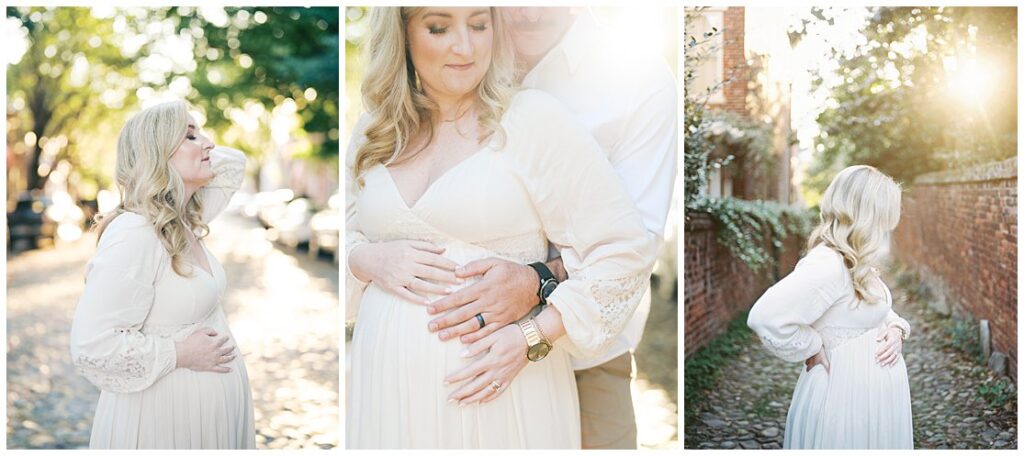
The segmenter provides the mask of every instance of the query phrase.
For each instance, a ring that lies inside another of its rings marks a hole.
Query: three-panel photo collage
[[[430,6],[143,4],[7,5],[3,28],[6,120],[5,217],[6,450],[246,450],[614,450],[686,452],[708,450],[815,450],[1018,449],[1017,366],[1018,13],[1014,2],[999,6],[756,5],[651,1],[559,6]]]

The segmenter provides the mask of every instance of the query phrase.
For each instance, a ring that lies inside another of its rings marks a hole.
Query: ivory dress
[[[529,363],[500,395],[491,402],[460,407],[447,402],[447,396],[462,384],[444,386],[443,378],[473,360],[459,357],[464,347],[457,339],[443,342],[426,328],[432,317],[421,304],[408,302],[373,284],[360,283],[349,271],[347,281],[349,318],[357,314],[351,348],[346,441],[349,448],[580,448],[579,404],[569,354],[597,354],[623,328],[643,295],[654,259],[655,242],[598,145],[552,97],[535,90],[525,90],[515,95],[501,122],[506,134],[504,148],[497,138],[440,176],[411,207],[407,206],[385,166],[376,166],[363,173],[365,186],[359,189],[350,173],[355,150],[365,139],[366,117],[357,126],[349,151],[350,172],[347,211],[347,251],[361,243],[397,240],[427,240],[445,248],[443,255],[459,264],[490,257],[499,257],[524,264],[548,259],[547,239],[559,247],[570,279],[560,284],[548,299],[561,313],[568,336],[555,341],[553,351],[542,361]]]
[[[911,401],[906,365],[901,354],[893,367],[883,367],[874,359],[881,342],[875,340],[887,327],[898,326],[910,335],[910,325],[891,310],[892,294],[879,277],[872,293],[885,296],[885,303],[856,302],[851,276],[840,255],[830,248],[820,245],[813,248],[797,265],[794,271],[769,289],[754,305],[749,314],[747,325],[761,337],[764,347],[786,361],[803,362],[824,347],[830,364],[830,373],[820,364],[807,373],[803,363],[788,412],[783,448],[871,449],[882,448],[913,448]]]
[[[212,274],[193,264],[191,277],[181,277],[170,267],[170,258],[159,240],[152,224],[139,214],[127,212],[116,217],[105,230],[87,267],[85,288],[77,307],[70,336],[72,360],[81,374],[102,390],[92,426],[90,448],[205,448],[255,448],[255,436],[251,391],[240,347],[236,349],[236,358],[228,364],[230,373],[201,372],[176,367],[175,342],[206,326],[232,338],[227,343],[237,347],[229,328],[221,303],[226,285],[225,273],[217,259],[203,246]],[[242,152],[218,147],[211,152],[211,164],[216,176],[200,191],[204,206],[203,219],[208,222],[221,212],[242,182],[246,161]]]

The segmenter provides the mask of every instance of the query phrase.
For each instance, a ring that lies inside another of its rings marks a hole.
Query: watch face
[[[527,356],[530,361],[538,361],[542,359],[547,356],[551,349],[551,345],[544,342],[541,342],[530,347],[528,351]]]
[[[555,289],[557,287],[558,283],[552,280],[544,282],[541,289],[542,294],[545,298],[551,294]]]

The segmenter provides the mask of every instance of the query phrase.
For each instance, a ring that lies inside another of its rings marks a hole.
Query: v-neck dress
[[[423,240],[445,248],[443,255],[460,265],[493,256],[523,264],[547,260],[549,239],[560,251],[568,276],[547,300],[560,311],[567,335],[554,342],[554,349],[541,361],[528,363],[493,401],[460,407],[446,398],[462,384],[444,385],[443,378],[474,360],[459,356],[465,346],[458,340],[442,341],[426,327],[433,317],[421,303],[409,302],[373,283],[361,283],[348,272],[347,287],[348,317],[355,319],[347,397],[346,443],[349,448],[580,448],[580,412],[570,353],[586,356],[600,353],[625,326],[644,293],[655,256],[655,239],[648,234],[635,207],[599,146],[557,101],[540,92],[529,90],[516,94],[502,119],[503,135],[495,135],[484,147],[441,174],[411,206],[401,195],[389,171],[380,164],[348,179],[346,251],[367,242]],[[365,116],[356,128],[349,150],[349,170],[367,124]]]
[[[190,277],[176,274],[151,222],[141,215],[128,211],[115,218],[105,230],[87,267],[85,289],[78,303],[71,332],[72,359],[80,373],[101,389],[92,427],[90,448],[210,449],[255,447],[254,421],[251,391],[243,358],[229,328],[221,302],[227,285],[223,267],[203,245],[210,272],[192,263]],[[205,326],[213,329],[236,348],[236,358],[227,364],[229,374],[176,368],[175,344]],[[244,178],[245,157],[241,152],[219,147],[210,153],[215,177],[200,191],[207,223],[223,209]]]
[[[791,273],[772,287],[755,303],[748,316],[748,326],[761,337],[764,346],[775,355],[787,361],[800,362],[800,375],[795,387],[788,413],[783,447],[801,449],[878,449],[913,448],[913,437],[910,390],[906,364],[901,354],[893,366],[881,366],[874,357],[881,343],[876,338],[888,328],[895,326],[910,334],[910,324],[893,312],[891,292],[879,278],[873,282],[871,293],[885,298],[882,302],[870,303],[855,298],[852,278],[840,255],[830,248],[820,245],[810,250]],[[828,373],[822,365],[817,365],[808,372],[802,362],[823,348],[830,365]]]

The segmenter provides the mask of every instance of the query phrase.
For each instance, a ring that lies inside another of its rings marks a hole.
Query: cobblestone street
[[[947,321],[930,310],[915,293],[915,285],[902,271],[885,277],[893,293],[895,311],[910,322],[913,328],[911,336],[904,345],[904,355],[908,369],[912,402],[915,448],[977,449],[982,448],[1017,448],[1016,392],[1012,394],[1005,407],[992,407],[977,394],[978,388],[990,378],[988,369],[970,360],[966,355],[947,347],[948,333],[945,328]],[[705,393],[699,404],[687,404],[686,407],[700,407],[697,419],[685,423],[684,448],[691,449],[726,448],[752,449],[759,448],[772,449],[782,447],[787,412],[793,389],[803,364],[783,362],[762,349],[752,334],[733,361],[723,369],[717,387]]]
[[[247,366],[253,392],[258,448],[332,448],[339,445],[338,346],[339,337],[338,268],[328,261],[309,259],[304,252],[287,252],[265,240],[264,230],[253,220],[234,214],[224,214],[211,225],[211,234],[204,242],[225,268],[228,284],[224,304],[229,322]],[[99,391],[74,371],[68,351],[68,334],[76,303],[83,286],[85,265],[94,250],[95,236],[88,235],[73,243],[8,255],[7,324],[8,345],[7,374],[8,448],[87,448],[92,418]]]

